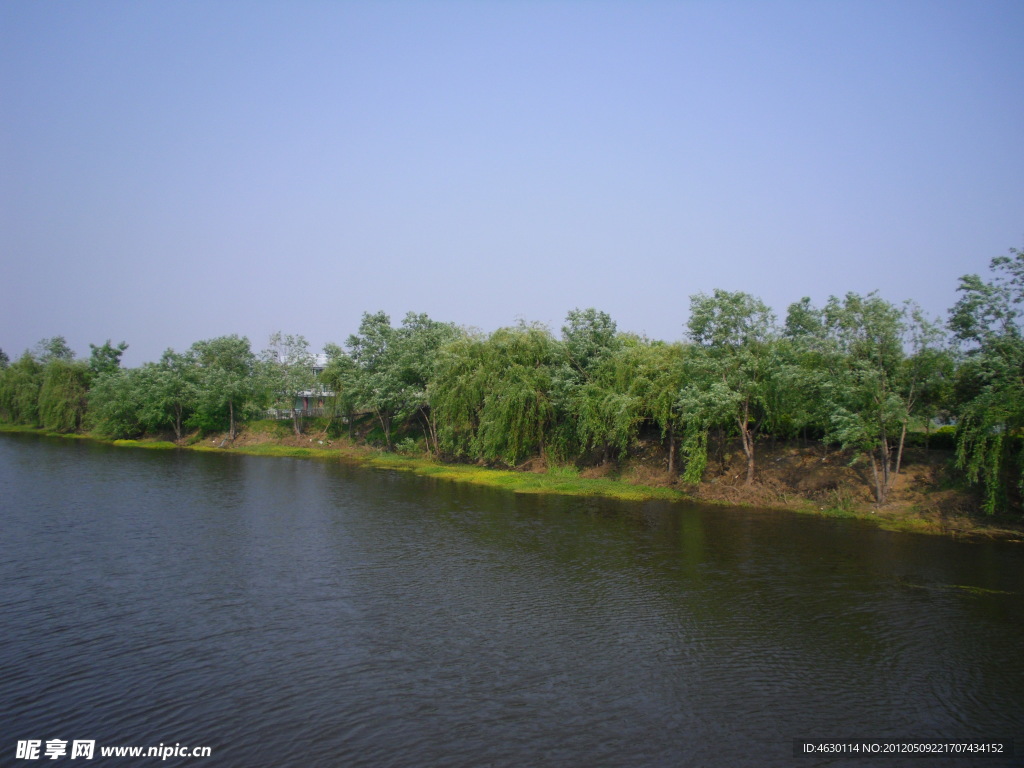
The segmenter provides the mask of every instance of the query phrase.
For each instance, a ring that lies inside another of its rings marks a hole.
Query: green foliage
[[[690,484],[699,484],[702,480],[707,463],[707,446],[708,430],[696,425],[687,430],[682,446],[682,450],[687,459],[685,470],[683,474],[683,481]]]
[[[88,398],[90,419],[93,430],[99,435],[110,438],[133,438],[141,436],[147,430],[144,413],[153,382],[146,380],[147,369],[120,369],[99,374],[94,380]]]
[[[35,357],[44,365],[48,363],[52,360],[60,360],[68,362],[74,360],[74,352],[68,345],[63,335],[40,340],[36,346]]]
[[[942,336],[937,326],[927,321],[911,302],[899,308],[873,293],[863,296],[849,292],[843,299],[831,296],[823,310],[815,310],[807,299],[791,306],[785,332],[791,347],[790,364],[784,368],[783,376],[793,389],[803,393],[792,400],[797,424],[817,423],[824,429],[828,439],[855,453],[855,460],[869,461],[876,502],[884,504],[900,470],[905,439],[911,418],[918,414],[930,419],[947,393],[951,359],[941,346]]]
[[[747,461],[746,484],[753,483],[755,468],[755,440],[761,428],[770,418],[768,393],[777,367],[774,360],[777,346],[777,332],[772,312],[763,302],[745,293],[716,290],[712,296],[698,294],[691,297],[691,314],[688,324],[689,337],[695,343],[687,365],[687,384],[680,394],[679,405],[689,426],[687,444],[695,448],[700,444],[695,435],[717,425],[737,427]],[[687,477],[697,472],[687,469]],[[700,452],[694,455],[699,461]]]
[[[168,349],[163,354],[160,361],[154,366],[146,366],[150,390],[144,401],[146,407],[141,419],[148,429],[171,427],[179,441],[183,436],[183,427],[193,415],[198,407],[200,394],[201,373],[195,357],[191,352],[180,354]]]
[[[487,461],[502,461],[509,465],[516,465],[527,457],[544,451],[545,439],[554,417],[554,408],[551,398],[551,369],[557,354],[556,344],[545,326],[521,324],[513,328],[498,329],[487,341],[487,375],[484,400],[479,415],[479,425],[473,449]]]
[[[74,432],[82,426],[86,410],[88,390],[89,368],[84,362],[69,361],[61,357],[53,356],[45,366],[39,394],[39,421],[44,428],[57,432]]]
[[[257,361],[247,338],[231,335],[193,343],[190,353],[198,368],[196,380],[196,405],[188,424],[206,431],[228,427],[230,440],[235,438],[237,420],[243,416],[248,406],[257,406],[269,395],[264,379],[258,376]]]
[[[357,384],[358,368],[354,360],[338,345],[329,344],[324,347],[328,360],[327,366],[321,375],[320,380],[326,390],[332,393],[328,399],[332,418],[339,415],[343,417],[348,427],[348,432],[351,437],[357,409],[359,405],[359,390]]]
[[[468,457],[475,442],[490,378],[494,372],[494,365],[488,340],[481,336],[466,333],[438,350],[434,372],[428,386],[429,405],[439,425],[439,441],[441,449],[455,456]]]
[[[120,360],[128,345],[123,341],[116,347],[112,346],[110,338],[101,346],[90,344],[90,352],[89,367],[93,375],[97,375],[114,371],[120,368]]]
[[[39,394],[42,382],[43,367],[32,354],[26,351],[21,358],[0,372],[0,416],[9,423],[37,426],[39,422]]]
[[[634,439],[642,416],[642,400],[634,390],[634,377],[640,360],[629,352],[640,340],[631,339],[628,346],[626,340],[618,334],[616,325],[609,315],[590,308],[570,311],[562,330],[562,340],[559,347],[564,359],[552,369],[552,401],[555,407],[557,421],[561,423],[559,453],[599,450],[604,459],[625,453]]]
[[[957,462],[972,482],[980,482],[985,490],[985,510],[990,514],[1009,505],[1011,487],[1024,492],[1024,452],[1012,449],[1017,442],[1014,438],[1024,432],[1024,324],[1022,318],[1024,299],[1024,251],[1011,249],[1010,256],[997,257],[989,264],[994,276],[987,282],[975,274],[961,277],[959,290],[961,297],[951,311],[950,328],[966,349],[967,361],[963,367],[959,387],[964,399],[959,412]]]
[[[423,451],[419,443],[413,437],[405,437],[396,444],[395,449],[396,453],[403,455],[407,455],[411,456],[418,455],[422,455]]]
[[[516,466],[538,454],[550,464],[621,458],[636,447],[642,428],[657,428],[668,449],[668,467],[674,473],[676,451],[685,459],[684,481],[697,484],[707,468],[710,434],[741,440],[747,460],[747,482],[754,478],[756,446],[761,438],[824,437],[871,465],[876,500],[883,503],[897,476],[905,444],[939,447],[951,437],[927,434],[931,424],[956,422],[956,459],[968,479],[984,486],[987,512],[1018,504],[1024,482],[1024,252],[993,259],[991,278],[965,275],[948,323],[961,347],[955,352],[947,348],[941,330],[912,305],[895,306],[873,294],[832,297],[819,309],[807,298],[791,305],[781,330],[767,306],[746,293],[721,291],[692,296],[687,343],[667,344],[620,332],[609,315],[591,308],[569,312],[557,340],[544,325],[524,323],[485,336],[410,312],[396,328],[385,313],[366,314],[344,348],[329,344],[327,369],[315,380],[308,344],[302,336],[275,334],[267,351],[258,360],[243,337],[228,336],[197,342],[183,355],[168,350],[158,362],[127,370],[119,367],[126,343],[91,345],[89,361],[77,361],[63,336],[45,339],[12,364],[0,350],[0,420],[66,432],[88,427],[110,437],[135,438],[171,430],[182,440],[185,427],[235,432],[237,422],[273,402],[291,409],[299,393],[320,391],[329,401],[332,420],[320,428],[337,431],[339,421],[365,434],[391,448],[396,433],[405,438],[397,448]]]
[[[585,376],[603,363],[621,347],[622,341],[618,335],[616,324],[608,314],[592,308],[581,310],[577,308],[568,313],[565,324],[562,328],[562,338],[563,348],[570,364]]]
[[[476,457],[515,465],[528,456],[543,451],[555,413],[551,398],[551,370],[559,354],[556,343],[545,326],[521,324],[515,327],[499,329],[488,337],[466,334],[439,349],[435,369],[429,385],[430,406],[440,425],[438,435],[441,448],[456,455]]]
[[[438,350],[458,336],[459,331],[452,325],[431,320],[426,314],[407,313],[400,328],[393,328],[386,312],[364,313],[358,333],[350,336],[347,345],[353,366],[348,372],[348,382],[358,407],[372,410],[379,418],[387,450],[391,450],[394,422],[417,417],[423,427],[425,436],[436,452],[438,444],[437,426],[429,411],[428,387]]]
[[[279,400],[279,407],[292,411],[293,428],[296,436],[302,433],[302,416],[296,406],[296,402],[303,392],[312,392],[316,384],[316,379],[313,368],[315,361],[314,355],[310,353],[307,340],[302,335],[287,335],[276,331],[271,337],[268,349],[264,351],[262,371],[265,377],[264,384],[266,390]]]

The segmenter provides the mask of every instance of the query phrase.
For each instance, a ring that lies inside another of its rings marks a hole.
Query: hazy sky
[[[751,292],[782,314],[794,300],[878,289],[887,300],[915,299],[936,315],[952,305],[959,276],[1024,243],[1024,7],[1020,0],[967,2],[584,2],[229,2],[3,2],[0,14],[0,344],[13,358],[45,336],[64,335],[80,356],[109,337],[131,344],[125,362],[132,366],[205,338],[238,332],[261,350],[273,330],[304,334],[316,348],[354,332],[364,311],[386,310],[397,323],[408,310],[489,331],[524,317],[560,328],[568,309],[592,306],[610,313],[620,328],[667,340],[682,339],[691,294],[718,288]]]

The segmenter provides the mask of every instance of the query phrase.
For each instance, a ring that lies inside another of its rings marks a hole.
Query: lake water
[[[718,507],[518,495],[327,461],[122,449],[85,442],[0,434],[0,764],[26,766],[69,762],[15,759],[19,740],[94,740],[94,764],[245,766],[636,766],[1006,765],[1012,759],[853,760],[793,756],[794,739],[1014,739],[1024,755],[1024,545],[889,533],[852,521]],[[100,758],[100,745],[210,746],[206,759]]]

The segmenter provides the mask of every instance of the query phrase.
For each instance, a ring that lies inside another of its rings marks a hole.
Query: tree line
[[[77,360],[62,337],[48,338],[13,362],[0,350],[0,419],[65,432],[88,430],[107,437],[137,437],[145,434],[226,431],[233,440],[239,423],[277,405],[291,411],[295,433],[303,431],[303,412],[292,408],[300,392],[321,391],[335,423],[352,423],[358,414],[372,414],[383,448],[395,449],[395,434],[419,434],[420,446],[435,456],[515,466],[538,455],[551,463],[620,460],[636,446],[642,430],[661,437],[669,471],[689,483],[701,482],[711,440],[735,440],[745,456],[747,485],[757,480],[758,447],[765,440],[817,439],[840,448],[868,468],[875,500],[884,504],[901,468],[909,434],[915,425],[956,424],[956,465],[984,490],[986,512],[1018,505],[1024,479],[1020,434],[1024,425],[1024,251],[1013,250],[991,261],[989,276],[967,275],[960,279],[959,296],[945,324],[927,319],[914,303],[894,304],[875,294],[832,297],[819,307],[806,298],[791,305],[781,322],[761,300],[746,293],[722,291],[692,296],[684,341],[669,343],[619,331],[609,314],[593,309],[572,309],[557,337],[545,325],[523,322],[485,334],[409,312],[397,327],[384,312],[364,314],[358,330],[341,345],[326,345],[326,365],[317,377],[308,343],[301,335],[275,334],[264,351],[256,354],[246,338],[232,335],[197,342],[184,352],[166,351],[159,361],[124,369],[119,362],[127,344],[90,345],[90,357]]]

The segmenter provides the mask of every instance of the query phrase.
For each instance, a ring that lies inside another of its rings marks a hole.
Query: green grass
[[[26,425],[4,423],[0,423],[0,432],[15,433],[30,433],[43,434],[43,431],[39,428]]]
[[[168,441],[151,441],[123,439],[113,440],[113,446],[124,447],[129,447],[154,450],[171,450],[179,448],[175,443]]]
[[[329,458],[336,459],[339,451],[328,448],[294,447],[268,443],[234,448],[230,448],[231,452],[259,456],[297,457],[308,458]],[[222,450],[215,448],[210,448],[209,450]]]
[[[476,466],[441,464],[433,461],[390,454],[380,454],[361,461],[373,467],[407,471],[423,476],[507,490],[517,493],[532,494],[550,494],[580,496],[598,496],[626,500],[639,501],[655,499],[666,500],[680,500],[686,498],[685,494],[672,489],[633,485],[606,479],[582,479],[574,468],[559,468],[543,474],[492,469]]]
[[[73,433],[52,431],[42,427],[16,424],[0,423],[0,432],[9,433],[26,433],[40,435],[50,437],[57,437],[71,439],[96,439],[92,434],[71,432]]]

